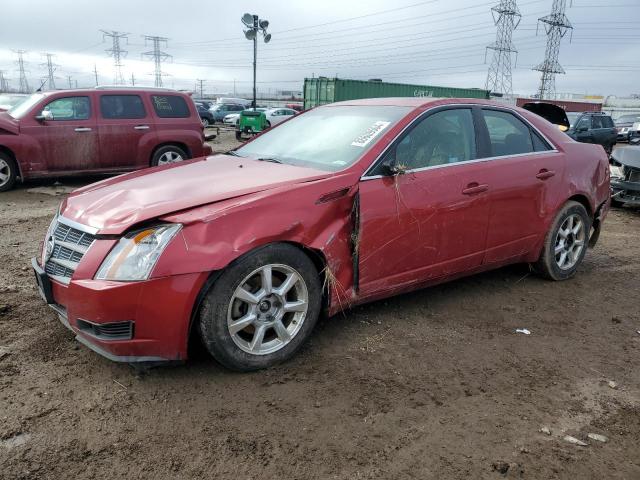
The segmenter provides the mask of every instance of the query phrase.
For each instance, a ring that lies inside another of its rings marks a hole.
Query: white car
[[[287,108],[272,108],[265,111],[267,122],[269,127],[274,126],[292,117],[298,113],[295,110]]]
[[[229,114],[224,117],[223,120],[223,124],[231,125],[235,125],[238,121],[240,114],[241,113],[232,113],[234,114]],[[264,112],[268,109],[259,107],[256,110],[260,112]],[[245,110],[253,110],[252,108],[248,108]]]

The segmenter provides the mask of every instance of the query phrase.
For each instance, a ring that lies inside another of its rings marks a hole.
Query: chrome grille
[[[45,272],[57,281],[68,284],[73,274],[84,255],[95,239],[95,236],[91,234],[70,226],[64,223],[64,219],[59,218],[50,236],[45,239],[45,250],[50,252],[46,260],[44,268]]]

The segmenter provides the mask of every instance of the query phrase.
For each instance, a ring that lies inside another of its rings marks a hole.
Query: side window
[[[593,116],[592,119],[592,128],[594,129],[598,129],[605,128],[603,124],[603,117],[599,116]]]
[[[143,118],[147,115],[141,98],[137,95],[102,95],[100,98],[100,107],[102,117],[106,119],[138,119]]]
[[[576,130],[585,129],[591,129],[591,116],[585,115],[581,117],[576,126]]]
[[[466,108],[445,110],[430,115],[415,126],[395,147],[395,161],[397,165],[408,170],[467,161],[476,158],[476,149],[473,119],[471,110]]]
[[[67,97],[56,99],[45,106],[43,110],[46,110],[52,113],[54,121],[77,120],[84,120],[89,119],[91,113],[89,97],[84,96],[82,97]]]
[[[156,114],[162,118],[187,118],[191,116],[187,103],[183,97],[174,95],[153,95],[151,98]]]
[[[614,123],[611,117],[607,116],[603,116],[602,118],[603,128],[614,128]]]
[[[491,150],[491,156],[506,156],[534,152],[534,147],[530,128],[523,122],[511,113],[502,111],[490,110],[483,110],[483,114],[490,138]]]
[[[233,111],[242,111],[244,109],[243,106],[239,105],[233,105],[231,109]]]
[[[552,149],[537,133],[536,133],[532,131],[531,134],[533,142],[534,149],[536,152],[553,150]]]

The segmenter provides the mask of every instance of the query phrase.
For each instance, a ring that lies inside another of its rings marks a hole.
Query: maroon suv
[[[6,112],[0,112],[0,191],[10,190],[18,177],[24,180],[43,177],[124,172],[211,154],[211,148],[204,143],[203,127],[194,103],[188,95],[168,89],[136,88],[108,88],[98,87],[94,89],[82,89],[36,93]]]

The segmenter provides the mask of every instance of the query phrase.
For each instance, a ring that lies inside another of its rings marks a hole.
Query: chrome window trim
[[[534,125],[521,116],[518,112],[508,107],[489,104],[464,104],[460,104],[440,105],[431,107],[419,115],[411,122],[402,129],[389,143],[385,148],[373,161],[367,168],[361,177],[360,181],[382,178],[386,176],[382,175],[368,175],[368,172],[376,166],[379,160],[386,155],[393,144],[410,128],[425,117],[432,110],[444,107],[452,107],[473,108],[471,107],[488,108],[506,112],[512,114],[522,121],[549,144],[552,149],[536,152],[530,152],[521,154],[487,157],[461,162],[431,166],[414,169],[405,171],[411,173],[419,172],[431,169],[463,165],[506,158],[517,158],[517,157],[543,154],[560,153],[555,144],[551,141]]]
[[[100,229],[85,225],[79,223],[64,217],[61,214],[58,218],[58,222],[62,223],[68,226],[86,233],[93,235],[97,235]]]

